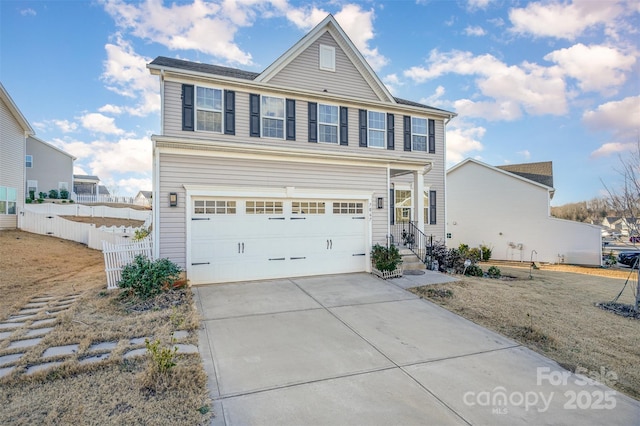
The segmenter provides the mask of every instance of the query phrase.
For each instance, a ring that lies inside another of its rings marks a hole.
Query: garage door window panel
[[[333,214],[364,214],[364,203],[360,202],[333,202]]]
[[[194,215],[211,214],[219,214],[217,215],[226,214],[236,214],[236,201],[218,200],[194,200]]]
[[[283,215],[283,202],[279,201],[247,201],[246,203],[245,210],[246,214],[272,214]]]
[[[293,201],[292,204],[292,214],[299,214],[303,215],[308,214],[312,215],[325,214],[326,210],[326,203],[321,201]]]

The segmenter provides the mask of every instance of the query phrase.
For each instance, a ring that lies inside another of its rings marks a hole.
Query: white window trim
[[[335,47],[321,44],[319,46],[319,69],[321,70],[335,72],[336,68],[335,51]]]
[[[286,136],[286,119],[287,115],[286,106],[286,99],[283,97],[267,95],[260,95],[260,131],[261,137],[271,139],[281,140],[285,140]],[[282,100],[283,104],[283,118],[268,116],[264,115],[264,108],[262,108],[262,102],[264,98],[271,98],[278,99]],[[264,118],[276,120],[281,120],[283,124],[283,137],[264,136]]]
[[[336,105],[324,103],[318,103],[317,114],[317,131],[318,139],[317,139],[319,143],[324,143],[332,145],[338,145],[340,142],[340,106]],[[336,108],[337,112],[337,122],[335,125],[331,123],[327,123],[321,122],[320,117],[320,106],[322,105]],[[331,142],[321,141],[321,136],[320,127],[321,125],[330,126],[335,126],[336,130],[336,142]]]
[[[367,146],[373,148],[382,149],[386,149],[387,137],[387,115],[385,111],[367,110]],[[382,129],[372,129],[370,123],[371,125],[370,113],[379,113],[384,115],[383,123],[385,127]],[[374,146],[370,144],[371,139],[370,134],[371,130],[378,132],[382,132],[383,136],[383,142],[382,146]]]
[[[411,116],[411,150],[414,151],[424,152],[428,152],[429,137],[428,133],[429,119],[422,117],[417,117]],[[425,150],[418,150],[414,149],[414,143],[413,136],[425,136]],[[416,119],[425,120],[425,134],[414,132],[413,120]]]
[[[196,85],[194,89],[194,127],[195,131],[210,133],[223,134],[224,132],[224,106],[225,108],[224,90],[218,87],[215,87],[203,85]],[[221,109],[219,110],[203,107],[198,107],[198,87],[206,89],[219,90],[221,93]],[[202,129],[198,129],[198,121],[197,116],[198,110],[206,111],[211,112],[219,112],[221,116],[221,126],[220,131],[214,131]]]
[[[25,156],[25,167],[28,168],[33,168],[33,155],[28,154],[26,155]],[[30,163],[30,165],[27,165],[27,163]]]
[[[63,189],[69,191],[69,186],[68,182],[59,182],[58,185],[58,189],[59,191]]]

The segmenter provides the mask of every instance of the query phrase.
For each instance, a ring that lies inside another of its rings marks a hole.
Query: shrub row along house
[[[162,105],[161,134],[153,136],[154,222],[154,250],[157,257],[167,257],[184,267],[192,284],[370,270],[370,253],[373,243],[386,244],[392,222],[412,219],[425,233],[444,239],[445,126],[456,114],[392,96],[335,20],[331,14],[261,73],[159,57],[147,66],[160,80]]]

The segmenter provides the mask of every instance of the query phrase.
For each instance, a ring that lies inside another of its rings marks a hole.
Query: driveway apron
[[[566,371],[556,363],[498,334],[481,327],[406,291],[407,283],[400,280],[383,281],[368,274],[346,274],[193,287],[197,306],[203,320],[199,348],[208,375],[210,392],[214,402],[214,425],[388,425],[583,424],[638,425],[640,403],[601,384]],[[440,274],[427,272],[429,283],[438,282]],[[442,275],[443,282],[451,278]]]

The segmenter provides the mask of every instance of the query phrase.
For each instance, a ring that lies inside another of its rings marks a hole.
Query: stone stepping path
[[[124,348],[123,358],[128,359],[147,355],[145,340],[154,338],[145,336],[108,342],[94,342],[85,351],[80,351],[80,343],[49,347],[44,350],[40,357],[40,362],[28,366],[20,371],[16,365],[29,350],[40,343],[46,335],[54,329],[58,321],[57,317],[69,309],[80,295],[76,294],[65,296],[46,296],[34,297],[16,314],[0,322],[0,378],[16,373],[20,374],[29,375],[59,366],[68,360],[77,358],[82,366],[108,360],[118,347]],[[197,345],[179,343],[190,335],[188,330],[176,330],[173,335],[178,354],[191,354],[198,353]]]

